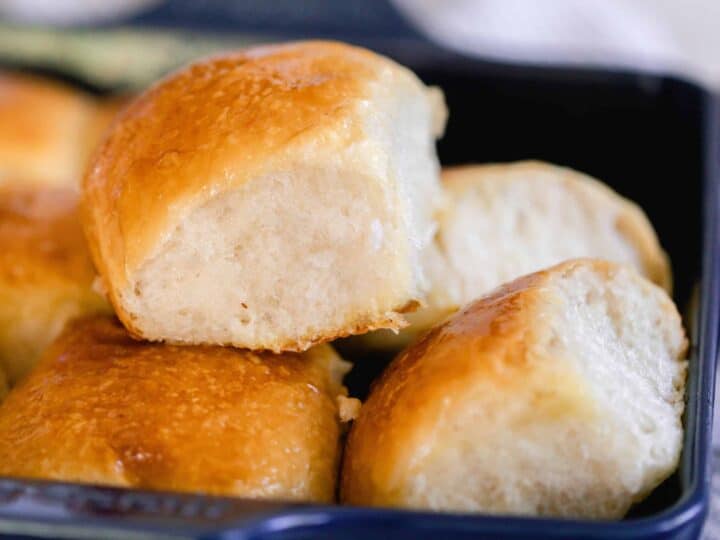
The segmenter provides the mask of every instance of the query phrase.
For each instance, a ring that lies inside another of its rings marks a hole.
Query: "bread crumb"
[[[337,395],[338,412],[341,422],[345,423],[354,420],[358,416],[361,406],[361,401],[356,398],[350,398],[343,395]]]
[[[108,298],[108,292],[102,279],[99,275],[96,275],[92,283],[91,287],[93,291],[107,300]]]

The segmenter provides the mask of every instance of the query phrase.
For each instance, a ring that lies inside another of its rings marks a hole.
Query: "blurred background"
[[[465,54],[487,58],[538,63],[613,66],[674,73],[720,89],[720,2],[713,0],[557,0],[548,3],[531,0],[371,0],[349,1],[323,0],[103,0],[0,0],[0,62],[37,63],[71,70],[103,86],[135,88],[188,59],[249,42],[286,38],[327,37],[365,44],[385,40],[405,40],[410,48],[416,40],[432,41]]]

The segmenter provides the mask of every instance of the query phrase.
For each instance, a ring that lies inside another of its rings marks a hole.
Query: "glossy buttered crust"
[[[434,418],[443,407],[447,397],[462,394],[474,378],[491,374],[494,362],[504,363],[515,357],[522,357],[524,345],[523,335],[528,322],[524,316],[533,302],[534,290],[545,278],[542,272],[520,278],[501,288],[494,293],[473,303],[464,313],[436,327],[400,353],[373,384],[369,395],[351,429],[345,448],[340,487],[341,500],[350,504],[404,506],[403,495],[399,487],[405,482],[402,472],[415,450],[427,442],[425,436],[432,431],[432,423],[425,420]],[[528,291],[507,302],[501,300],[521,291]],[[487,361],[476,362],[482,354],[490,355]],[[499,318],[503,319],[502,325],[494,323]]]
[[[178,347],[134,341],[117,321],[106,316],[78,320],[53,344],[31,375],[12,391],[0,408],[0,476],[41,478],[142,488],[240,496],[330,502],[334,497],[340,438],[337,397],[345,392],[340,383],[345,365],[328,345],[300,354],[275,355],[220,347]]]
[[[94,102],[91,97],[56,82],[17,73],[0,73],[0,182],[21,180],[43,185],[76,187],[79,183],[87,156],[87,129],[94,115]]]
[[[15,382],[30,370],[46,346],[57,336],[68,319],[82,314],[111,311],[107,301],[91,288],[96,275],[79,221],[77,192],[70,188],[55,188],[29,185],[24,182],[5,184],[0,189],[0,366],[5,369],[11,382]]]
[[[621,518],[631,503],[644,497],[676,467],[679,456],[685,365],[683,360],[687,347],[678,312],[670,299],[639,276],[631,277],[642,294],[659,295],[661,311],[655,325],[668,325],[677,336],[677,356],[664,366],[663,384],[672,387],[662,406],[674,409],[674,420],[654,419],[668,431],[672,456],[662,465],[645,465],[652,455],[639,454],[645,470],[634,494],[627,494],[621,471],[607,459],[597,441],[574,441],[561,429],[565,421],[585,423],[598,430],[606,429],[594,411],[591,396],[601,388],[588,386],[589,379],[579,379],[561,353],[552,348],[554,340],[545,327],[557,299],[547,292],[550,282],[558,276],[585,268],[608,279],[620,269],[616,264],[598,260],[577,259],[519,278],[469,305],[399,354],[374,384],[353,425],[346,444],[340,484],[340,501],[358,505],[426,508],[463,511],[489,511],[474,504],[472,490],[489,476],[503,478],[500,462],[517,468],[506,472],[532,491],[556,498],[543,512],[552,515]],[[583,471],[554,479],[558,485],[546,485],[534,476],[526,458],[533,453],[552,460],[555,436],[559,445],[576,445],[582,447],[576,467]],[[487,462],[470,464],[460,457],[445,466],[455,469],[442,474],[428,468],[435,457],[454,445],[458,456],[472,457],[472,448],[485,446],[485,437],[498,438],[510,432],[508,447],[496,449],[518,460],[487,456]],[[523,504],[521,489],[489,483],[487,489],[498,496],[492,503],[495,512],[516,514]],[[617,440],[602,439],[604,443],[625,445],[627,452],[636,450],[634,428],[610,422],[610,427],[624,430]],[[524,448],[525,438],[536,429],[547,429],[538,449]],[[465,414],[476,419],[469,425],[443,428]],[[442,478],[448,474],[467,479],[455,485],[448,485]],[[610,390],[624,396],[628,390],[619,374],[621,387]],[[579,479],[589,471],[596,475],[585,485]],[[516,401],[525,414],[513,417]],[[593,384],[612,385],[610,376]],[[563,365],[558,373],[543,367]],[[469,429],[464,439],[454,430]],[[607,360],[601,357],[586,360],[596,363]],[[602,339],[598,334],[587,339]]]
[[[83,216],[91,251],[120,319],[135,335],[143,335],[123,306],[120,291],[129,283],[129,274],[154,255],[182,219],[219,193],[231,191],[268,171],[291,169],[304,152],[315,152],[320,156],[329,156],[365,139],[358,105],[372,94],[372,86],[382,71],[399,73],[420,87],[417,79],[409,70],[367,50],[334,42],[311,42],[257,47],[198,62],[157,83],[124,110],[93,161],[84,179]],[[388,326],[401,327],[402,317],[382,323]],[[377,325],[361,323],[355,332]],[[314,341],[331,340],[331,335]]]

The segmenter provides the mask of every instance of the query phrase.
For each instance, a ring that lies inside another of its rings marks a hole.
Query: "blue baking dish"
[[[49,482],[0,479],[0,533],[21,537],[290,539],[391,537],[397,539],[436,538],[516,539],[521,538],[569,539],[588,538],[686,539],[699,537],[708,507],[713,390],[720,318],[720,110],[714,96],[697,86],[671,77],[628,72],[510,65],[467,59],[415,41],[375,42],[369,45],[416,70],[426,82],[443,86],[451,113],[446,134],[438,147],[443,164],[515,160],[533,158],[570,166],[602,179],[645,208],[673,262],[676,301],[686,316],[692,340],[685,422],[684,452],[678,472],[620,522],[582,521],[474,515],[455,515],[380,509],[258,502],[224,498],[147,492]],[[346,380],[352,394],[363,397],[371,381],[389,361],[380,357],[359,360]]]

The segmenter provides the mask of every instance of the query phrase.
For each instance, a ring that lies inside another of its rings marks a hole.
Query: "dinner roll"
[[[350,433],[342,473],[341,498],[350,504],[419,508],[436,510],[585,518],[618,518],[675,470],[681,450],[686,341],[678,311],[664,290],[636,274],[631,268],[603,261],[580,259],[517,279],[471,304],[400,354],[375,384]]]
[[[444,189],[448,198],[447,209],[439,219],[439,229],[433,246],[427,250],[425,264],[432,282],[426,308],[408,316],[411,326],[398,334],[388,331],[380,331],[362,337],[359,346],[374,348],[400,348],[419,334],[462,306],[505,282],[571,258],[596,257],[631,265],[652,281],[670,291],[671,275],[669,262],[646,215],[636,204],[624,198],[599,181],[573,170],[541,162],[526,161],[507,164],[476,165],[445,168],[442,175]]]
[[[78,186],[87,157],[86,130],[94,112],[94,102],[90,97],[59,83],[25,75],[0,72],[0,183],[16,180],[54,186]]]
[[[135,336],[178,343],[228,344],[255,349],[302,351],[316,343],[377,328],[401,328],[405,323],[403,313],[419,305],[425,284],[419,254],[433,236],[433,213],[439,202],[438,166],[433,142],[445,123],[440,91],[428,89],[409,70],[366,50],[334,42],[301,42],[286,45],[257,47],[192,64],[152,87],[121,113],[83,181],[85,225],[93,255],[120,319]]]
[[[81,230],[77,208],[78,193],[70,188],[53,188],[13,183],[0,186],[0,371],[5,371],[11,383],[15,383],[32,368],[45,347],[56,337],[69,319],[82,314],[111,311],[107,301],[92,289],[95,271]]]
[[[291,353],[281,355],[218,347],[180,347],[134,341],[120,324],[107,316],[75,320],[50,348],[34,372],[11,392],[0,407],[0,476],[39,478],[137,488],[193,492],[247,497],[330,502],[334,498],[339,452],[340,423],[337,398],[345,393],[340,381],[347,367],[327,344],[301,354]]]

